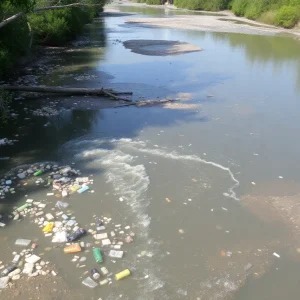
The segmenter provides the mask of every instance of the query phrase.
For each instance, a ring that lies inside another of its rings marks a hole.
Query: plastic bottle
[[[93,254],[96,262],[98,263],[102,263],[103,261],[102,255],[100,249],[98,248],[94,248],[93,250]]]
[[[115,279],[118,280],[122,279],[130,275],[131,274],[129,269],[127,269],[123,271],[116,274],[115,275]]]
[[[76,231],[68,237],[68,242],[72,242],[80,238],[81,237],[86,234],[86,230],[82,229],[79,229]]]
[[[91,277],[92,275],[93,279],[98,280],[100,278],[100,274],[98,270],[94,268],[91,270]]]
[[[43,170],[39,170],[32,175],[37,176],[38,176],[42,174],[43,172]]]
[[[29,207],[30,207],[30,204],[29,203],[25,203],[25,204],[17,208],[17,211],[20,212],[24,210]]]
[[[73,244],[64,248],[64,253],[66,254],[70,253],[74,253],[81,252],[82,249],[81,248],[79,244],[77,243],[75,244]]]
[[[78,193],[82,193],[89,189],[89,187],[88,186],[84,186],[77,190]]]
[[[1,276],[2,277],[6,276],[10,273],[16,269],[16,266],[10,266],[8,267],[2,271]]]

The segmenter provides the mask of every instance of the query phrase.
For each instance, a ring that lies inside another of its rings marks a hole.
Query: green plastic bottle
[[[35,171],[34,176],[38,176],[42,174],[43,172],[43,170],[40,170],[36,172]]]
[[[93,254],[96,262],[98,263],[102,263],[103,261],[102,255],[100,249],[98,248],[94,248],[93,250]]]
[[[24,210],[29,207],[31,206],[27,203],[25,203],[25,204],[17,208],[17,211],[20,212]]]

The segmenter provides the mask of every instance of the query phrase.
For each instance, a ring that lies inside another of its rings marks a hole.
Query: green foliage
[[[18,59],[28,53],[30,42],[30,38],[29,25],[34,33],[35,42],[40,44],[55,45],[62,45],[83,30],[84,24],[91,22],[99,10],[100,11],[107,0],[84,0],[83,3],[88,4],[95,4],[98,6],[84,6],[53,10],[26,15],[8,24],[0,29],[0,78],[7,74],[12,68]],[[80,0],[0,0],[0,20],[4,20],[9,17],[19,12],[31,12],[34,8],[39,7],[59,5],[63,5],[80,2]]]
[[[232,5],[232,10],[234,14],[238,16],[242,16],[245,15],[246,9],[248,2],[248,0],[233,0]]]
[[[146,4],[151,5],[158,5],[162,4],[161,1],[162,0],[146,0]]]
[[[17,58],[27,53],[28,48],[30,39],[28,26],[27,22],[26,17],[22,17],[0,29],[0,78],[4,76],[12,67],[16,63]],[[0,4],[0,19],[5,19],[6,17],[16,13],[17,12],[16,8],[12,7],[9,1],[5,1]]]
[[[229,3],[229,0],[175,0],[174,2],[175,6],[182,8],[184,8],[194,10],[198,10],[217,11],[225,9],[226,9]]]
[[[300,11],[299,7],[287,6],[282,6],[278,11],[276,15],[276,19],[275,20],[276,24],[285,28],[291,28],[295,26],[299,20],[300,18]]]

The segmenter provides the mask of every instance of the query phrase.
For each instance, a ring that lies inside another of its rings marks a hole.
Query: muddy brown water
[[[133,275],[125,280],[91,290],[81,286],[82,274],[95,266],[91,253],[81,254],[87,257],[86,268],[80,269],[58,248],[46,252],[42,249],[53,245],[41,233],[39,228],[25,220],[21,223],[10,222],[1,232],[0,260],[10,261],[15,239],[20,237],[37,239],[41,253],[55,264],[70,288],[83,294],[82,299],[192,299],[223,300],[299,298],[300,241],[298,235],[298,205],[300,190],[299,154],[300,106],[300,42],[288,37],[200,32],[162,28],[149,28],[133,24],[125,24],[131,13],[148,18],[167,13],[160,9],[144,10],[114,5],[122,14],[110,14],[88,26],[84,35],[73,48],[55,53],[50,58],[49,64],[60,66],[38,79],[42,84],[93,87],[106,86],[121,90],[133,91],[135,100],[172,98],[179,97],[184,100],[176,106],[137,108],[102,108],[98,99],[83,97],[41,97],[44,103],[57,101],[60,114],[48,118],[32,116],[24,107],[34,109],[40,105],[38,101],[20,101],[10,106],[19,116],[8,120],[8,126],[1,129],[1,136],[20,139],[14,146],[1,147],[1,156],[10,156],[9,160],[0,162],[2,174],[19,165],[43,161],[54,161],[64,165],[73,163],[86,175],[93,174],[95,194],[87,193],[70,198],[70,207],[79,222],[88,229],[94,215],[112,217],[114,224],[130,225],[137,235],[134,243],[125,247],[125,258],[115,263],[106,258],[105,266],[113,273],[129,267]],[[172,40],[186,42],[199,46],[204,51],[168,57],[147,56],[130,52],[122,43],[133,39]],[[24,190],[0,205],[3,210],[24,202],[26,198]],[[28,198],[45,200],[51,205],[55,200],[46,197],[47,189],[37,189],[28,193]],[[273,256],[274,251],[279,254],[280,258]]]

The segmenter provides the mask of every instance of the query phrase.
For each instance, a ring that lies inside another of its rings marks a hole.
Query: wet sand
[[[178,55],[188,53],[197,52],[202,50],[201,48],[195,45],[183,42],[176,41],[160,40],[128,40],[123,43],[126,48],[131,50],[132,52],[144,55],[157,56],[161,56]]]

